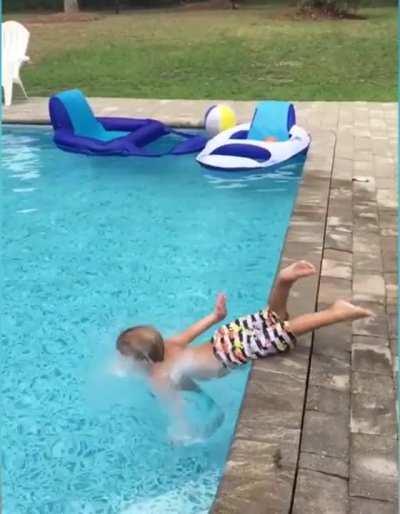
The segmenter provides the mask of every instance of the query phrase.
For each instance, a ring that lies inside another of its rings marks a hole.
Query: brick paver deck
[[[392,104],[357,102],[349,103],[301,102],[296,104],[299,123],[310,131],[313,140],[282,256],[282,265],[300,258],[311,260],[319,270],[318,276],[296,284],[291,307],[291,314],[323,308],[337,297],[346,297],[371,308],[377,315],[375,319],[323,329],[301,339],[298,349],[290,355],[257,362],[253,366],[226,469],[213,508],[213,513],[318,514],[395,514],[397,510],[397,435],[394,376],[396,370],[397,254],[397,199],[396,190],[397,106]],[[210,102],[107,99],[92,99],[92,103],[97,115],[150,116],[177,126],[201,126],[203,115]],[[28,103],[16,105],[3,113],[4,121],[48,123],[46,99],[31,99]],[[228,102],[235,108],[240,122],[249,120],[254,107],[252,102]]]

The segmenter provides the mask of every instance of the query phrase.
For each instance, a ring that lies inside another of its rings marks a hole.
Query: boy
[[[321,327],[344,321],[351,321],[370,316],[373,312],[339,299],[331,306],[323,311],[299,316],[289,321],[287,310],[287,301],[291,287],[298,279],[316,274],[314,266],[306,261],[299,261],[280,271],[270,297],[268,306],[254,314],[239,318],[230,323],[221,326],[214,334],[211,340],[198,346],[188,346],[192,341],[215,324],[223,320],[227,315],[225,295],[218,294],[213,312],[200,320],[182,332],[164,341],[162,335],[154,328],[146,325],[129,328],[121,333],[117,340],[117,348],[122,355],[134,359],[135,363],[148,375],[155,392],[162,396],[177,399],[176,394],[177,390],[200,390],[193,380],[202,380],[221,377],[233,369],[255,359],[262,358],[287,351],[296,345],[296,337]]]

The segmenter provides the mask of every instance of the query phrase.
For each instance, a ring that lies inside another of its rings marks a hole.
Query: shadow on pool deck
[[[319,270],[318,276],[296,284],[290,308],[291,315],[322,308],[338,297],[350,298],[371,308],[378,316],[374,319],[322,329],[300,339],[297,350],[288,356],[257,362],[253,365],[225,472],[212,510],[214,514],[233,513],[306,514],[393,514],[397,512],[397,432],[394,377],[396,371],[397,267],[397,207],[396,184],[397,104],[354,102],[298,102],[296,106],[299,124],[310,130],[313,139],[283,252],[281,266],[300,258],[310,260]],[[203,115],[210,102],[112,99],[90,99],[97,115],[150,116],[176,126],[201,126]],[[47,100],[35,98],[4,110],[3,122],[48,123]],[[249,120],[254,107],[253,102],[226,102],[234,107],[240,122]]]

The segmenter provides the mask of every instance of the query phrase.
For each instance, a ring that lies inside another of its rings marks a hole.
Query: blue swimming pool
[[[275,173],[214,175],[201,168],[191,156],[156,159],[91,157],[62,153],[52,145],[50,130],[30,127],[5,127],[2,139],[2,184],[4,272],[3,287],[1,381],[2,498],[4,514],[197,514],[209,511],[224,466],[247,377],[247,368],[218,381],[203,385],[225,413],[225,423],[207,440],[184,446],[173,445],[168,436],[165,414],[140,380],[130,377],[116,377],[109,370],[114,357],[114,338],[121,329],[136,323],[152,323],[169,335],[211,310],[217,291],[227,292],[230,317],[248,312],[263,306],[275,272],[301,174],[301,163],[287,165]]]

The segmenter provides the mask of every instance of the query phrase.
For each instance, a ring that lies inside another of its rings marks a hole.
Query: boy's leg
[[[298,336],[322,327],[336,323],[346,321],[352,321],[369,316],[373,316],[372,312],[366,309],[354,305],[343,300],[338,300],[330,307],[322,311],[314,313],[302,315],[291,320],[286,325],[288,330],[296,336]]]
[[[281,270],[278,275],[274,286],[271,292],[269,300],[269,308],[273,311],[283,320],[288,319],[287,302],[291,287],[299,278],[306,277],[315,274],[315,267],[306,261],[298,261]]]

